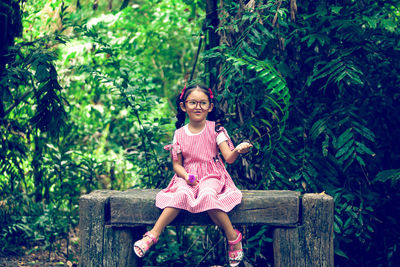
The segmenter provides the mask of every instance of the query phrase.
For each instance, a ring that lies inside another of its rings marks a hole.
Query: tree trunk
[[[218,28],[219,22],[218,13],[217,0],[206,0],[206,17],[207,23],[206,27],[207,35],[206,45],[205,49],[210,50],[220,45],[220,38],[216,30]],[[219,67],[217,66],[217,62],[215,58],[207,60],[206,65],[207,73],[209,73],[209,85],[214,92],[217,87],[219,71]]]
[[[35,148],[32,160],[32,164],[34,180],[34,187],[35,193],[34,191],[35,201],[40,203],[43,199],[43,189],[44,185],[42,177],[44,176],[43,173],[42,165],[40,161],[40,160],[42,156],[42,146],[40,138],[37,131],[34,134],[34,140]],[[46,194],[48,198],[49,191],[48,186],[46,186],[45,193]]]

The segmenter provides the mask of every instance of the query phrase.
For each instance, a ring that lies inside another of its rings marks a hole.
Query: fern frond
[[[400,169],[390,169],[386,170],[379,172],[373,180],[372,182],[375,183],[380,182],[384,183],[388,181],[391,181],[392,186],[393,186],[400,181]]]
[[[340,89],[344,88],[348,86],[360,86],[364,85],[364,74],[360,68],[354,63],[352,59],[347,55],[352,52],[347,52],[329,61],[323,60],[317,63],[312,75],[308,79],[306,83],[307,86],[311,86],[315,82],[318,80],[323,79],[325,80],[325,84],[320,88],[324,91],[326,90],[327,86],[331,84],[335,84]],[[318,66],[322,66],[319,70]]]
[[[249,57],[237,58],[233,57],[229,57],[226,61],[231,61],[233,65],[240,66],[245,66],[249,70],[253,70],[266,87],[267,96],[272,96],[269,98],[277,109],[278,107],[282,113],[282,120],[286,120],[289,114],[288,111],[290,100],[290,94],[289,89],[285,80],[275,68],[272,64],[266,61],[261,61],[254,58]],[[281,100],[283,101],[283,105],[277,103]]]

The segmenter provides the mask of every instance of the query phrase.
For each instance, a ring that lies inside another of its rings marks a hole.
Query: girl
[[[248,143],[241,143],[235,149],[224,127],[215,127],[215,120],[222,114],[215,105],[212,90],[196,85],[183,89],[181,93],[176,99],[178,112],[173,144],[163,147],[171,151],[175,173],[167,188],[159,192],[156,197],[156,206],[164,210],[163,211],[152,229],[144,234],[143,238],[134,244],[134,251],[138,257],[143,257],[150,247],[157,242],[162,231],[179,213],[183,209],[193,213],[197,213],[206,211],[214,223],[223,229],[229,243],[229,262],[231,266],[237,266],[243,258],[242,239],[242,234],[233,227],[227,213],[241,202],[242,194],[237,188],[226,170],[218,152],[218,148],[227,163],[233,163],[241,153],[247,153],[252,145]],[[189,119],[189,123],[183,127],[187,115]]]

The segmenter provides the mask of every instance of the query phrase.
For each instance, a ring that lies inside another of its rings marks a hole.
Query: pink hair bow
[[[185,85],[180,95],[180,98],[178,99],[182,99],[183,96],[186,88],[186,82]]]
[[[213,99],[213,94],[211,89],[210,88],[208,89],[210,94],[210,98]]]

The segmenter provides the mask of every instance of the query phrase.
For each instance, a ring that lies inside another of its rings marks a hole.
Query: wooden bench
[[[333,211],[334,205],[332,197],[325,194],[303,194],[292,191],[277,191],[243,190],[243,202],[228,214],[234,225],[244,224],[249,225],[270,225],[274,227],[273,240],[274,266],[279,267],[325,266],[334,267],[333,258],[334,253],[333,242]],[[137,258],[132,249],[133,243],[142,236],[148,226],[154,224],[162,210],[155,207],[155,195],[160,190],[140,189],[133,189],[125,191],[98,190],[81,197],[79,202],[80,216],[80,246],[81,252],[79,265],[83,267],[114,266],[141,266],[141,261]],[[187,212],[181,212],[171,225],[204,225],[213,224],[207,214],[191,214]]]

